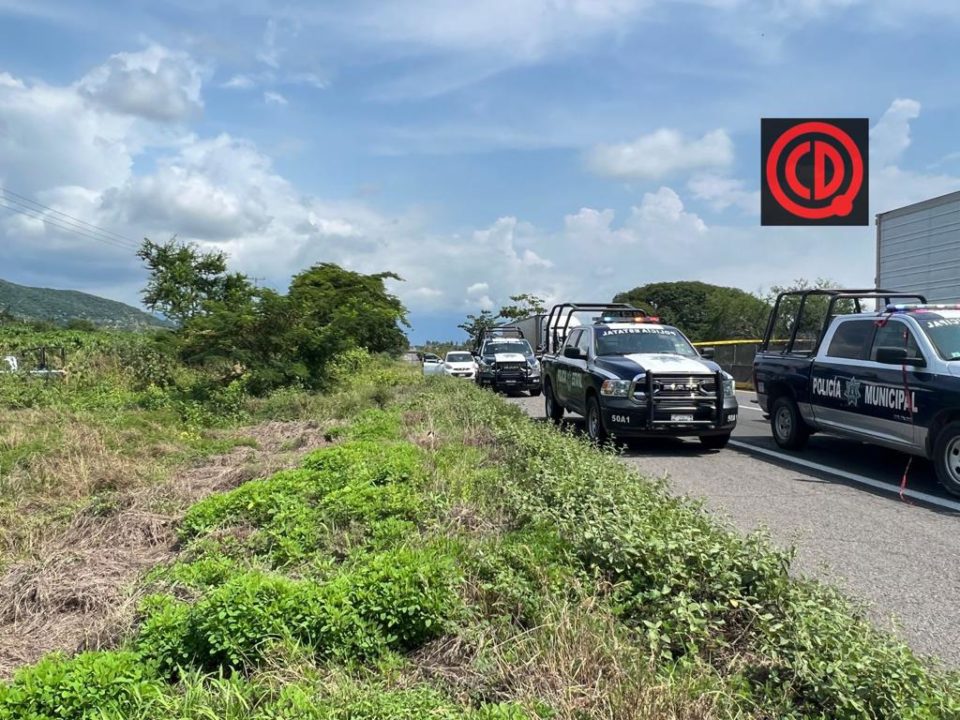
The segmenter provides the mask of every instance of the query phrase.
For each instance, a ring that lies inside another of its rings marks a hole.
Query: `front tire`
[[[549,381],[544,386],[544,395],[545,415],[549,420],[555,424],[559,424],[564,414],[564,408],[557,402],[553,392],[552,385]]]
[[[937,478],[947,491],[956,496],[960,496],[960,422],[954,421],[946,425],[937,436],[935,444],[933,457]]]
[[[788,450],[800,450],[805,446],[810,434],[810,430],[800,414],[798,406],[792,398],[785,396],[780,396],[774,402],[771,409],[771,428],[774,440],[779,447]]]
[[[608,440],[609,434],[604,426],[602,413],[598,399],[596,395],[591,394],[587,399],[587,408],[586,419],[587,433],[591,441],[599,445],[603,444]]]
[[[719,450],[724,448],[728,443],[730,439],[730,433],[725,434],[704,436],[699,436],[699,441],[705,449],[714,450]]]
[[[530,390],[530,397],[539,397],[541,394],[541,389],[533,389],[535,390]]]

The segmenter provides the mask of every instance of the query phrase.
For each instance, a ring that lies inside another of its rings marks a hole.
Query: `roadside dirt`
[[[139,598],[133,589],[134,581],[149,569],[174,557],[176,546],[175,529],[186,508],[203,497],[295,465],[301,455],[325,444],[325,430],[318,422],[292,422],[269,422],[237,430],[234,436],[254,439],[256,447],[242,446],[175,472],[165,482],[120,493],[103,506],[92,506],[77,514],[65,529],[39,544],[31,558],[7,568],[0,578],[0,678],[9,678],[18,666],[31,663],[52,651],[72,652],[113,646],[129,627]]]

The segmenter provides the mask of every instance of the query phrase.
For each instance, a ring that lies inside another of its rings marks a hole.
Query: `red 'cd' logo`
[[[762,148],[764,157],[761,219],[762,225],[867,225],[867,169],[866,146],[868,130],[866,119],[820,120],[797,120],[763,119],[762,124]]]

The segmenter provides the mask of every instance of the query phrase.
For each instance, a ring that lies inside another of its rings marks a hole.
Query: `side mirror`
[[[712,360],[715,356],[715,348],[711,347],[704,347],[699,350],[700,356],[705,359]]]
[[[580,348],[573,346],[569,346],[564,348],[563,353],[564,357],[572,359],[583,359],[584,356]]]
[[[876,351],[875,358],[876,362],[885,364],[900,365],[916,367],[925,367],[927,362],[921,357],[909,356],[905,348],[895,347],[878,347]]]

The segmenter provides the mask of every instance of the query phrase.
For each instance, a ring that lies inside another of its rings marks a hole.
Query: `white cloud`
[[[263,95],[265,104],[287,105],[288,101],[285,96],[275,91],[266,91]]]
[[[755,215],[760,215],[760,192],[746,190],[744,181],[724,176],[709,173],[694,176],[687,184],[688,189],[692,192],[695,198],[706,201],[714,210],[721,211],[734,206],[746,214]]]
[[[259,61],[271,67],[275,68],[279,67],[279,60],[280,50],[277,44],[277,24],[275,18],[270,18],[267,22],[264,32],[262,44],[256,56]]]
[[[870,141],[871,161],[880,166],[885,166],[898,161],[911,142],[910,135],[910,122],[920,116],[921,104],[913,99],[897,99],[893,102],[870,132]]]
[[[435,299],[443,297],[443,291],[434,288],[426,287],[420,287],[415,289],[410,293],[412,296],[430,299]]]
[[[587,167],[597,174],[620,179],[660,179],[677,172],[727,166],[733,162],[733,144],[726,132],[720,129],[709,132],[699,139],[687,139],[679,131],[671,129],[660,129],[650,134],[642,136],[631,142],[611,145],[597,145],[587,154]]]
[[[466,291],[468,296],[481,294],[485,293],[489,291],[489,287],[488,283],[483,282],[479,282],[473,284],[468,287]]]
[[[574,41],[619,30],[651,3],[646,0],[490,0],[473,3],[452,3],[445,0],[420,0],[415,3],[398,3],[391,0],[380,0],[359,5],[340,19],[359,33],[378,42],[425,48],[442,51],[492,54],[527,61],[535,60]]]
[[[156,121],[182,121],[199,114],[204,106],[201,98],[202,70],[187,54],[174,52],[156,44],[140,52],[114,54],[107,62],[88,73],[78,84],[79,93],[109,111],[137,116]]]
[[[256,80],[248,75],[238,74],[233,76],[221,85],[221,87],[229,89],[250,89],[256,85]]]

